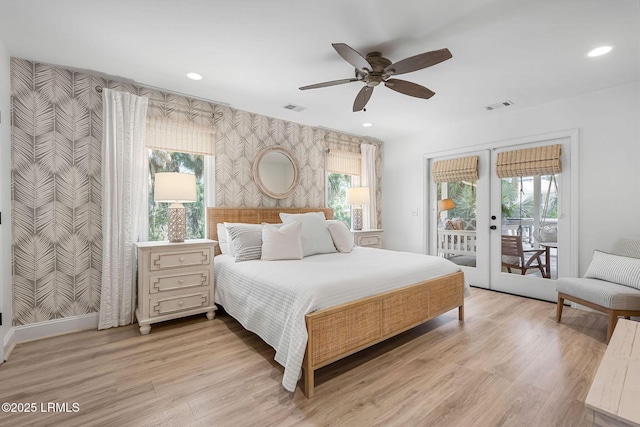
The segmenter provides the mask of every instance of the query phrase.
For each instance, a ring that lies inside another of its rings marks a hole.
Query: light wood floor
[[[17,345],[8,362],[0,365],[0,402],[79,403],[78,413],[0,414],[0,426],[30,425],[87,426],[95,425],[250,426],[334,425],[339,426],[589,426],[583,402],[605,350],[606,319],[603,315],[566,308],[562,324],[555,324],[555,304],[472,288],[472,296],[466,300],[464,324],[457,322],[455,310],[390,340],[324,368],[317,373],[315,398],[307,401],[299,387],[293,395],[281,387],[282,369],[273,359],[274,351],[223,312],[210,322],[201,316],[153,325],[150,335],[142,336],[135,325],[104,331],[88,331]]]

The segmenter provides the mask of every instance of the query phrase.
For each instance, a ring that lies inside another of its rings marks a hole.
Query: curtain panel
[[[146,205],[146,197],[140,196],[147,193],[146,175],[148,168],[148,162],[145,141],[148,98],[103,88],[102,190],[102,226],[103,242],[101,298],[99,316],[99,329],[106,329],[132,323],[135,299],[136,256],[134,242],[147,239],[147,229],[143,225],[147,216]]]
[[[215,156],[215,133],[213,127],[201,125],[191,122],[182,122],[171,120],[166,117],[148,117],[147,124],[146,147],[160,150],[173,151],[210,156]]]
[[[363,229],[377,229],[378,220],[377,213],[377,187],[376,164],[377,146],[370,144],[361,144],[361,181],[360,186],[369,188],[370,202],[369,206],[363,206]]]
[[[498,153],[496,164],[496,174],[500,178],[540,175],[553,175],[561,172],[561,144],[552,145],[502,152]]]

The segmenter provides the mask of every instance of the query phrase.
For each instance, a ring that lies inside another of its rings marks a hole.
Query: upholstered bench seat
[[[603,280],[588,278],[561,278],[556,281],[556,288],[557,292],[573,296],[600,306],[615,310],[640,310],[640,290],[631,287],[609,282]]]
[[[556,319],[560,323],[565,299],[607,314],[609,318],[606,341],[609,342],[617,323],[618,317],[622,316],[628,319],[633,316],[640,316],[640,238],[624,238],[616,240],[611,254],[595,250],[591,262],[583,278],[561,278],[556,281],[556,290],[558,294],[558,301]]]

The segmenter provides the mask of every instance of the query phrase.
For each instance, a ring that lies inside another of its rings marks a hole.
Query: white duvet
[[[337,253],[309,256],[301,260],[281,261],[248,261],[236,263],[230,255],[215,256],[215,302],[219,304],[248,330],[257,334],[268,344],[276,350],[275,360],[285,368],[282,383],[286,390],[294,391],[301,374],[302,364],[307,342],[305,315],[311,312],[362,298],[436,277],[460,271],[458,266],[443,258],[410,253],[360,247],[355,247],[351,253]],[[470,292],[465,279],[465,297]]]

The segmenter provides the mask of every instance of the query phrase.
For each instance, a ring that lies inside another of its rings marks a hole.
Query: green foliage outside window
[[[449,218],[476,218],[476,193],[475,189],[476,182],[459,181],[461,182],[450,182],[446,183],[447,187],[447,198],[453,198],[456,207],[448,211],[447,216]],[[438,201],[445,197],[442,196],[442,185],[445,183],[438,183]]]
[[[193,239],[204,238],[205,220],[204,185],[204,156],[192,154],[149,149],[149,241],[164,241],[168,240],[167,212],[169,203],[154,203],[154,193],[155,173],[160,172],[178,172],[196,174],[197,202],[191,203],[184,203],[186,210],[186,239]]]
[[[346,221],[349,227],[351,223],[350,206],[346,204],[346,189],[351,187],[351,176],[349,175],[334,173],[329,173],[328,178],[329,183],[328,186],[328,207],[329,207],[334,209],[334,219]]]

